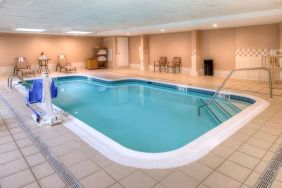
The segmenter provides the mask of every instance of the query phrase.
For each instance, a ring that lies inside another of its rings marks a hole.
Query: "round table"
[[[42,67],[44,67],[46,72],[50,73],[48,66],[48,64],[49,60],[52,60],[50,59],[38,59],[38,64],[39,66],[37,72],[40,73],[41,73],[42,69]]]

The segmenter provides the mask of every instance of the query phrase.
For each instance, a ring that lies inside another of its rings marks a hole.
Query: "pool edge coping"
[[[187,144],[175,150],[167,152],[157,153],[149,153],[136,151],[125,147],[83,122],[71,115],[68,118],[69,121],[61,123],[67,128],[80,137],[84,141],[100,152],[108,158],[120,164],[137,168],[152,169],[162,169],[183,166],[201,158],[207,154],[213,149],[227,139],[236,132],[243,127],[250,121],[269,106],[269,102],[263,99],[251,95],[239,94],[235,92],[227,92],[223,91],[222,93],[232,94],[238,96],[249,98],[256,101],[256,102],[234,116]],[[107,79],[102,78],[85,74],[79,74],[77,75],[71,75],[53,76],[55,77],[84,76],[88,78],[93,78],[106,81],[119,81],[131,79],[174,85],[178,87],[193,88],[208,91],[214,91],[214,90],[205,88],[167,82],[158,81],[140,78]],[[60,108],[54,105],[56,108],[61,109]]]

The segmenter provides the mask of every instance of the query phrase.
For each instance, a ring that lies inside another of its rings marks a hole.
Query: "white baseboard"
[[[140,69],[140,64],[135,64],[131,63],[133,64],[129,64],[129,68]]]
[[[219,77],[226,77],[230,72],[231,71],[219,70],[214,70],[214,76]]]
[[[191,70],[191,68],[183,67],[181,69],[182,74],[183,73],[190,74]],[[154,66],[153,65],[149,65],[149,70],[152,71],[154,70]],[[157,70],[158,70],[158,69],[157,68]]]
[[[123,69],[130,68],[128,64],[128,66],[126,65],[124,66],[115,66],[114,69]]]
[[[182,73],[185,73],[190,74],[191,72],[191,68],[186,68],[188,67],[185,68],[181,68]]]
[[[72,66],[74,66],[78,69],[85,69],[86,67],[85,66],[85,62],[71,62]]]

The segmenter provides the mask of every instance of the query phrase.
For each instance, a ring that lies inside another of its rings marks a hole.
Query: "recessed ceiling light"
[[[27,28],[17,28],[14,30],[19,31],[32,32],[42,32],[47,31],[45,29],[41,29]]]
[[[164,32],[166,30],[162,29],[161,28],[161,32]]]
[[[214,24],[211,26],[215,27],[218,27],[218,24]]]
[[[93,32],[79,31],[69,31],[65,33],[72,34],[89,34]]]

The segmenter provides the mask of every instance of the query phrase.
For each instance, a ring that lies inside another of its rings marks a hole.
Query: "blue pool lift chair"
[[[33,81],[31,89],[28,91],[27,102],[27,106],[30,107],[36,117],[36,121],[38,122],[44,114],[45,113],[37,111],[33,106],[32,108],[32,104],[39,103],[43,101],[43,80],[41,79],[37,79]],[[51,94],[51,98],[56,98],[58,95],[58,89],[55,85],[54,81],[52,81],[51,84],[50,90]]]

